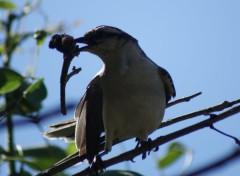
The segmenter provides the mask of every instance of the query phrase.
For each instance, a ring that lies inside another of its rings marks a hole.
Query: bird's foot
[[[142,147],[147,148],[147,151],[142,154],[142,159],[145,159],[148,154],[149,156],[151,151],[152,145],[152,141],[149,137],[147,141],[143,141],[141,142],[141,146],[144,146]]]
[[[93,175],[91,174],[98,176],[99,173],[103,173],[106,168],[104,165],[103,160],[102,162],[101,156],[97,155],[93,158],[91,165],[90,163],[90,175]]]
[[[142,154],[142,159],[145,159],[147,155],[149,155],[152,149],[152,141],[149,137],[147,141],[142,141],[138,138],[136,138],[137,144],[135,148],[142,147],[147,148],[147,151]],[[159,147],[155,147],[157,148],[153,149],[154,152],[158,151]]]

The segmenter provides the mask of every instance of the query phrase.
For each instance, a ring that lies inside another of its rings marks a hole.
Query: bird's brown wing
[[[99,85],[97,79],[98,81],[99,77],[95,77],[91,83],[89,85],[86,91],[86,92],[78,105],[75,112],[75,118],[77,121],[75,135],[75,139],[76,145],[80,152],[80,155],[87,154],[87,158],[89,162],[92,162],[94,156],[98,154],[99,152],[99,148],[101,133],[104,131],[102,115],[102,110],[103,98],[101,86]]]
[[[160,67],[158,67],[159,73],[163,81],[166,94],[166,101],[168,102],[171,98],[176,96],[176,93],[173,81],[169,73],[164,68]]]

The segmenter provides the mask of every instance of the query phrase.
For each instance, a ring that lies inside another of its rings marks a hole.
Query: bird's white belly
[[[143,140],[146,140],[148,135],[158,128],[162,120],[164,111],[164,106],[162,105],[166,102],[161,102],[160,97],[151,97],[147,98],[141,95],[137,97],[119,97],[117,101],[111,103],[111,109],[104,112],[104,119],[106,119],[106,131],[110,130],[113,134],[113,139],[117,138],[118,139],[123,139],[135,137],[138,137]],[[126,102],[126,98],[128,103],[124,104],[120,102]],[[159,98],[158,100],[155,98]]]
[[[150,73],[145,73],[136,75],[128,73],[128,77],[119,78],[118,75],[115,79],[113,74],[110,79],[103,82],[104,86],[103,95],[103,119],[106,136],[106,148],[110,150],[112,144],[112,140],[117,139],[125,139],[134,137],[138,137],[142,140],[146,140],[149,134],[158,128],[161,122],[163,117],[166,104],[166,99],[162,81],[157,72]],[[110,85],[108,81],[111,81]]]

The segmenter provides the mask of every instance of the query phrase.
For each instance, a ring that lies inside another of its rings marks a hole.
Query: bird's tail
[[[43,135],[44,137],[53,139],[55,138],[59,138],[63,139],[67,141],[73,141],[75,138],[75,131],[76,121],[75,119],[71,119],[71,120],[64,121],[56,124],[54,124],[48,127],[52,130],[43,133]]]

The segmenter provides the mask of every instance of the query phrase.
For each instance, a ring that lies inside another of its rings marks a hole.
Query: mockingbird
[[[108,26],[99,26],[87,32],[83,37],[76,39],[76,42],[86,44],[79,50],[82,52],[89,52],[98,56],[104,63],[102,68],[88,85],[86,92],[81,99],[76,109],[74,118],[75,119],[51,126],[52,130],[44,134],[48,137],[75,138],[75,142],[80,155],[86,154],[90,163],[98,153],[101,134],[105,132],[105,152],[111,151],[113,140],[122,140],[136,137],[142,141],[146,141],[149,135],[159,127],[163,118],[167,102],[173,97],[175,97],[175,88],[170,74],[164,69],[155,64],[144,52],[140,47],[137,40],[133,37],[125,32],[117,28]]]

